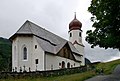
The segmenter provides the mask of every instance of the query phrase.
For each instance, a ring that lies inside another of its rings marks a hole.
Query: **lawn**
[[[111,74],[115,67],[119,64],[120,64],[120,58],[119,60],[115,60],[110,62],[102,63],[100,63],[96,65],[96,69],[103,69],[104,70],[104,74]]]
[[[84,81],[86,79],[91,77],[95,75],[96,74],[92,71],[88,71],[88,72],[79,73],[68,75],[61,76],[55,77],[41,77],[33,78],[29,77],[17,79],[13,78],[15,79],[12,78],[6,79],[0,79],[0,81]]]

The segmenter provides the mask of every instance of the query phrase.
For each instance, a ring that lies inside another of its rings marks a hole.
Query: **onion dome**
[[[70,22],[69,27],[70,32],[72,30],[78,30],[76,29],[81,30],[82,24],[79,20],[76,19],[76,12],[75,15],[74,19]]]

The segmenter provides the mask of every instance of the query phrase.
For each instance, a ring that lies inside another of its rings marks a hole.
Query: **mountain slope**
[[[11,42],[9,40],[5,38],[0,37],[0,71],[9,71],[11,68],[11,59],[12,51],[11,53],[12,47]]]

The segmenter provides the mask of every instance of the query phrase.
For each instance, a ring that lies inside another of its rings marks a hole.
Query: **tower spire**
[[[76,12],[74,12],[75,14],[74,19],[76,19]]]
[[[81,30],[82,24],[79,20],[77,20],[76,16],[76,12],[74,12],[74,17],[72,21],[71,21],[69,25],[69,29],[70,31],[73,30]]]

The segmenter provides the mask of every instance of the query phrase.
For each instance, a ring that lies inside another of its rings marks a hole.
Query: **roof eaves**
[[[35,36],[46,41],[50,43],[51,45],[56,46],[56,44],[55,44],[50,41],[46,39],[41,37],[34,34],[34,36]]]
[[[77,54],[79,53],[71,52],[79,56],[84,56],[81,54]]]
[[[8,39],[12,41],[15,37],[16,39],[17,35],[34,35],[31,33],[16,33],[10,37],[10,38]]]
[[[68,41],[68,45],[69,45],[72,52],[75,53],[80,54],[78,50],[74,47],[72,43]]]
[[[61,44],[56,46],[56,48],[59,48],[59,49],[56,49],[56,53],[55,54],[57,54],[66,45],[67,41],[64,42],[64,44],[62,43],[62,45]],[[61,45],[61,46],[60,45]],[[59,46],[60,46],[60,47]]]

